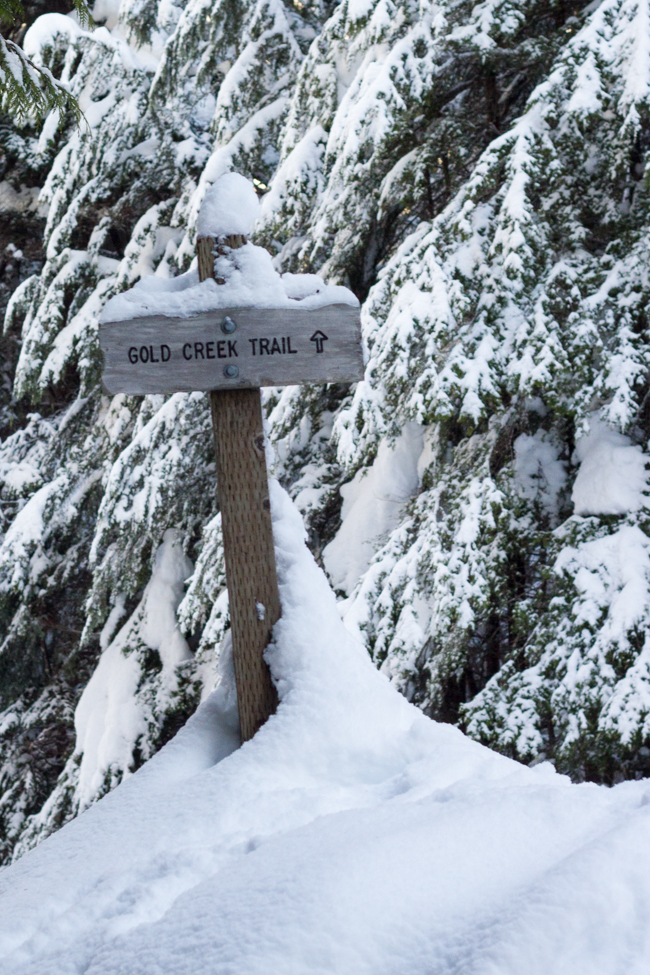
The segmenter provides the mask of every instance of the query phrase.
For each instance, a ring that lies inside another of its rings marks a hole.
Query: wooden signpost
[[[250,739],[277,707],[277,694],[262,654],[281,612],[274,553],[260,392],[260,386],[356,381],[364,377],[358,307],[336,304],[311,310],[301,308],[297,301],[295,309],[226,308],[182,319],[156,316],[100,325],[100,342],[104,357],[103,382],[110,393],[142,394],[200,390],[210,390],[216,461],[217,487],[221,512],[235,671],[242,742]],[[214,257],[247,242],[242,235],[218,239],[199,237],[197,248],[200,281],[214,276]]]
[[[214,312],[205,312],[188,319],[152,316],[102,326],[101,336],[105,354],[104,383],[110,391],[127,393],[165,393],[179,391],[254,388],[305,383],[344,382],[352,375],[358,376],[360,349],[358,333],[359,310],[349,305],[338,304],[312,310],[288,309],[229,308]]]

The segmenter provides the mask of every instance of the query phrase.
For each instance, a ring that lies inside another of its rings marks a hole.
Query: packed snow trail
[[[529,769],[487,750],[448,725],[433,723],[395,691],[343,626],[329,585],[306,547],[301,517],[279,485],[271,484],[274,529],[283,612],[267,655],[282,702],[277,712],[251,741],[238,749],[232,674],[224,661],[220,685],[176,738],[130,779],[0,875],[0,972],[15,975],[301,975],[471,975],[582,975],[640,975],[650,969],[650,785],[644,780],[611,788],[572,784],[546,764]]]

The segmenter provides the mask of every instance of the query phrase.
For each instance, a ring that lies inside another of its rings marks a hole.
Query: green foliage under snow
[[[592,3],[346,0],[338,5],[260,0],[192,0],[187,5],[123,0],[118,17],[93,32],[69,29],[60,14],[36,21],[34,61],[68,85],[89,123],[76,129],[55,109],[40,127],[29,121],[0,128],[8,200],[23,200],[24,185],[41,187],[37,210],[44,220],[44,265],[15,289],[5,319],[5,341],[18,351],[2,401],[0,599],[0,831],[5,859],[26,849],[130,773],[169,737],[213,685],[228,615],[208,405],[202,394],[109,398],[101,391],[96,322],[105,301],[149,273],[169,278],[189,268],[194,256],[196,217],[207,186],[231,168],[255,180],[264,207],[255,238],[274,253],[279,270],[313,270],[352,287],[363,301],[362,324],[368,359],[365,380],[354,387],[267,389],[264,398],[277,473],[303,511],[311,543],[340,594],[344,618],[395,685],[431,715],[526,763],[548,757],[575,778],[609,782],[650,773],[650,550],[646,461],[650,431],[647,148],[650,144],[650,12],[641,0]],[[153,591],[164,583],[176,626],[171,644],[147,628]],[[185,550],[184,573],[165,583],[161,566],[174,547]],[[86,714],[92,694],[109,702],[94,726]],[[122,711],[110,703],[116,687],[124,692]]]

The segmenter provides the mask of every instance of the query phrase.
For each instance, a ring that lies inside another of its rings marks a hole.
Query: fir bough
[[[17,43],[0,35],[0,110],[19,119],[41,119],[53,110],[70,114],[77,125],[81,120],[83,115],[76,100],[65,85],[55,78],[47,67],[35,64]],[[0,0],[0,25],[23,20],[26,13],[20,0]],[[82,26],[93,26],[93,20],[85,0],[72,0]]]

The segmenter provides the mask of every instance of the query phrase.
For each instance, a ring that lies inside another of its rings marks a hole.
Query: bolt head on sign
[[[247,224],[246,233],[238,224],[234,231],[244,239],[244,245],[231,249],[224,243],[228,235],[220,222],[221,217],[203,206],[199,228],[200,235],[213,240],[215,279],[199,282],[195,269],[170,280],[149,274],[133,288],[109,300],[101,317],[99,336],[104,359],[103,382],[109,393],[145,394],[181,391],[232,389],[307,383],[352,382],[363,378],[359,301],[346,287],[326,285],[317,275],[278,274],[267,251],[246,241],[255,200],[245,199],[246,205],[238,208],[236,198],[229,209],[221,198],[219,211],[231,224],[237,215]],[[228,174],[237,194],[247,182],[236,174]]]

